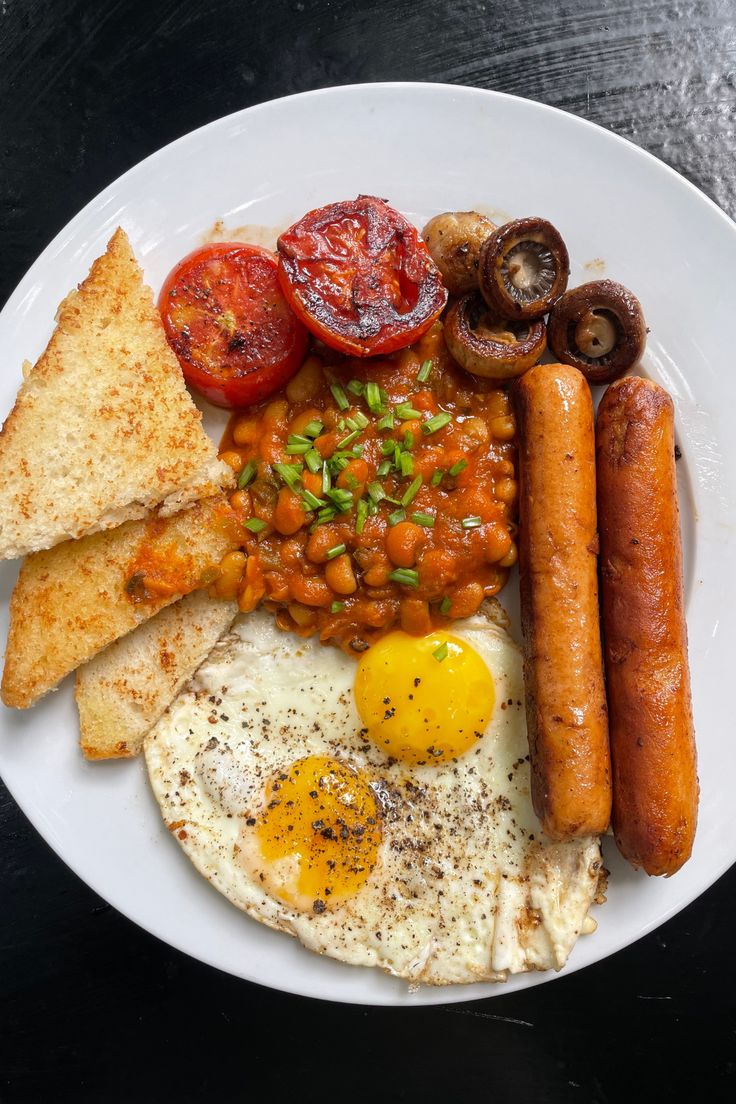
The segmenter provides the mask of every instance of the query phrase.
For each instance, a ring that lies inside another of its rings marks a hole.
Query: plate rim
[[[111,180],[65,223],[31,263],[8,297],[0,312],[0,318],[12,313],[25,294],[33,272],[44,265],[73,234],[77,226],[92,208],[101,209],[117,189],[176,147],[183,145],[204,132],[232,126],[238,120],[290,102],[360,93],[367,95],[411,90],[420,94],[446,94],[473,99],[480,97],[495,101],[511,101],[544,114],[564,117],[579,128],[601,132],[615,144],[623,145],[688,193],[692,201],[705,205],[723,221],[726,231],[736,233],[736,222],[711,198],[681,173],[653,154],[617,132],[565,109],[506,92],[449,82],[385,81],[332,85],[262,101],[211,120],[161,146]],[[53,837],[42,817],[29,810],[4,777],[4,783],[16,804],[44,842],[68,869],[102,899],[109,903],[126,918],[166,945],[221,972],[263,987],[287,993],[340,1003],[389,1007],[420,1007],[476,1001],[504,995],[504,985],[488,983],[489,992],[468,996],[463,993],[464,986],[426,987],[423,1001],[402,1000],[368,994],[359,999],[347,994],[326,995],[310,993],[285,981],[265,982],[231,970],[208,957],[204,951],[194,952],[178,944],[149,924],[135,918],[109,894],[100,892],[93,880],[80,873],[76,862],[61,856],[51,841]],[[700,880],[696,894],[685,903],[674,903],[642,927],[634,939],[613,937],[610,946],[592,962],[576,963],[574,954],[561,973],[550,971],[529,974],[532,988],[601,962],[637,942],[692,904],[734,865],[735,860],[725,860]],[[525,988],[515,988],[514,993],[526,992]]]

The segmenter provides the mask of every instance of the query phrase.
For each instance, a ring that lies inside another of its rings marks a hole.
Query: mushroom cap
[[[430,219],[422,231],[422,236],[435,263],[439,269],[444,283],[450,294],[458,296],[477,289],[480,251],[484,242],[496,228],[495,224],[485,216],[475,211],[454,211],[439,214]]]
[[[486,304],[478,293],[471,293],[455,301],[447,312],[444,321],[445,342],[453,358],[467,371],[474,375],[500,381],[520,376],[537,362],[545,350],[547,342],[544,322],[540,320],[529,322],[499,321],[493,317]]]
[[[610,383],[635,365],[645,349],[647,328],[639,300],[624,286],[612,280],[603,280],[587,283],[566,292],[552,308],[548,322],[548,340],[550,348],[559,361],[579,369],[590,383]],[[581,333],[595,333],[597,327],[601,332],[601,321],[604,328],[613,331],[615,340],[611,348],[602,345],[600,355],[594,356],[579,346]]]
[[[546,313],[567,287],[569,275],[569,255],[562,237],[551,223],[540,217],[529,217],[508,222],[493,232],[481,248],[479,276],[480,290],[485,300],[498,317],[529,320],[539,318]]]

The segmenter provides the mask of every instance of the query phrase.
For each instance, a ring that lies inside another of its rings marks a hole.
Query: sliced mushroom
[[[480,251],[484,242],[496,228],[494,223],[484,216],[474,211],[461,212],[447,212],[434,217],[425,225],[422,235],[432,258],[439,269],[446,288],[455,297],[477,289],[478,284],[478,272]]]
[[[487,303],[498,317],[530,320],[539,318],[546,313],[566,288],[569,275],[569,260],[567,248],[559,233],[552,224],[542,218],[530,217],[509,222],[497,229],[485,242],[481,251],[479,274],[480,290]]]
[[[546,348],[546,330],[543,321],[524,322],[495,320],[479,293],[474,293],[457,300],[450,308],[444,320],[445,341],[452,356],[465,370],[477,376],[499,380],[515,378],[537,363]]]
[[[646,325],[640,303],[628,289],[610,279],[587,283],[569,291],[559,299],[551,311],[548,323],[548,338],[550,347],[559,361],[579,369],[590,383],[609,383],[625,373],[641,358],[646,342]]]

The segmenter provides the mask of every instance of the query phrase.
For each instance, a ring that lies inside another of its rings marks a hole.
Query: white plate
[[[651,880],[628,869],[607,840],[606,860],[612,871],[609,903],[597,912],[599,931],[579,941],[566,972],[588,965],[636,940],[693,900],[736,859],[732,814],[736,743],[732,738],[731,663],[736,651],[736,575],[733,570],[736,470],[736,375],[729,364],[733,332],[732,274],[736,269],[736,226],[711,202],[666,166],[627,142],[586,122],[539,104],[483,91],[448,86],[389,84],[331,89],[271,102],[214,122],[156,153],[112,184],[72,220],[31,267],[0,315],[3,374],[0,384],[0,414],[8,411],[21,378],[21,362],[42,352],[60,299],[82,278],[118,223],[125,227],[155,289],[175,262],[196,245],[219,216],[232,228],[247,223],[282,228],[313,206],[362,193],[378,194],[420,221],[441,210],[477,208],[516,215],[543,214],[561,229],[573,260],[573,284],[608,273],[640,294],[651,331],[645,367],[675,398],[680,442],[689,626],[702,796],[699,832],[692,861],[670,881]],[[3,777],[28,817],[64,861],[116,908],[169,944],[235,975],[288,991],[350,1002],[415,1005],[484,997],[537,985],[551,975],[520,976],[501,986],[481,985],[409,993],[406,984],[381,974],[321,959],[243,916],[198,876],[163,825],[146,782],[142,761],[87,765],[77,750],[77,721],[70,681],[30,712],[0,714],[0,763]],[[0,632],[4,638],[15,564],[0,570]]]

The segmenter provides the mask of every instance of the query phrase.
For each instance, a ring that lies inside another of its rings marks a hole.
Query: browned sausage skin
[[[520,528],[519,555],[527,721],[532,773],[532,800],[545,832],[555,841],[602,833],[608,828],[611,806],[610,762],[600,634],[597,577],[597,537],[593,409],[588,386],[579,370],[561,365],[537,365],[516,383],[515,398],[519,427]]]
[[[652,875],[672,875],[691,855],[697,816],[698,790],[683,598],[681,544],[674,455],[674,416],[672,400],[662,388],[647,379],[629,377],[610,385],[599,407],[596,434],[599,514],[601,545],[601,591],[613,774],[613,823],[617,846],[628,861]]]

